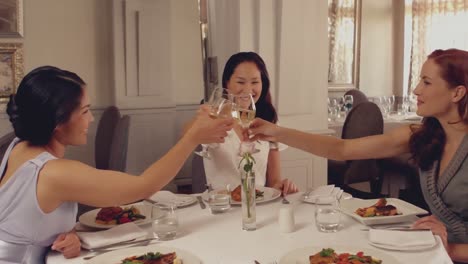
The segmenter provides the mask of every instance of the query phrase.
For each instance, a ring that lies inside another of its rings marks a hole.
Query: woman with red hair
[[[394,130],[386,134],[346,140],[327,136],[315,135],[277,126],[261,119],[257,119],[251,124],[250,133],[256,136],[252,140],[261,139],[271,141],[278,141],[314,154],[331,159],[340,160],[383,158],[396,156],[409,151],[420,169],[420,182],[424,197],[433,215],[419,220],[414,224],[414,228],[431,228],[434,233],[440,235],[450,255],[454,261],[468,262],[468,193],[468,111],[467,107],[468,95],[468,51],[454,49],[436,50],[429,55],[421,70],[421,80],[413,93],[417,96],[417,114],[424,117],[422,123],[405,126]]]

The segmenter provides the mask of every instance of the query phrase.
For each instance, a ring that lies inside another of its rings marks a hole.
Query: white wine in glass
[[[232,96],[232,100],[234,104],[234,109],[233,116],[243,128],[248,128],[251,122],[255,119],[256,111],[255,103],[253,98],[251,94],[241,94],[239,95],[234,95]]]

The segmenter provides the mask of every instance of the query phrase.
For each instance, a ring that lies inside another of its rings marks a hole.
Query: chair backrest
[[[358,105],[359,104],[363,102],[368,102],[368,98],[367,97],[362,91],[355,89],[350,89],[352,90],[348,90],[344,95],[352,95],[353,97],[353,107]]]
[[[111,146],[109,162],[109,169],[119,171],[125,172],[126,168],[129,133],[130,123],[130,116],[124,115],[119,121],[116,126]]]
[[[192,160],[192,192],[195,193],[200,193],[205,191],[207,182],[204,168],[204,164],[203,157],[202,157],[198,155],[194,154]],[[196,151],[200,151],[202,147],[199,144]]]
[[[378,106],[371,102],[362,102],[351,109],[347,116],[343,127],[342,138],[347,139],[351,139],[380,134],[383,134],[383,118]],[[380,194],[381,184],[380,170],[375,159],[368,159],[366,160],[355,160],[347,161],[347,169],[344,176],[344,184],[347,185],[352,183],[365,182],[369,182],[372,194]]]
[[[0,163],[2,159],[3,161],[3,157],[10,144],[15,137],[15,133],[13,132],[9,132],[0,138]]]
[[[114,135],[115,129],[120,119],[120,113],[118,108],[114,106],[109,106],[111,107],[106,108],[102,115],[97,128],[95,142],[95,164],[96,168],[101,169],[109,169],[109,162],[110,158],[111,148],[113,137],[109,135]]]

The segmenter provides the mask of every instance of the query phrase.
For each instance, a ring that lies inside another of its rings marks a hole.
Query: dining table
[[[380,249],[369,244],[369,228],[346,214],[341,214],[341,226],[336,233],[326,233],[318,231],[314,220],[315,204],[303,202],[303,193],[299,192],[285,196],[290,203],[285,205],[280,198],[256,205],[257,229],[253,231],[242,231],[242,211],[240,206],[233,206],[227,212],[219,214],[212,214],[209,208],[202,209],[197,203],[178,209],[179,229],[175,239],[167,241],[155,241],[151,243],[187,251],[197,256],[205,264],[238,263],[254,263],[271,264],[278,263],[284,255],[296,249],[311,246],[322,248],[345,246],[352,246],[366,252],[366,249],[384,253],[393,257],[400,263],[414,263],[439,264],[452,263],[439,237],[435,236],[437,242],[435,246],[429,249],[416,251],[399,251]],[[83,258],[95,253],[82,249],[81,256],[66,260],[61,253],[53,251],[49,252],[46,259],[47,264],[76,264],[87,263]],[[286,233],[281,232],[278,220],[278,212],[285,207],[290,207],[294,214],[295,224],[292,232]],[[151,234],[152,230],[151,224],[140,226]]]

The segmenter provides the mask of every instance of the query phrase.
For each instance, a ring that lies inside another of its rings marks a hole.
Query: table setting
[[[332,249],[338,253],[348,253],[355,254],[361,251],[365,254],[381,260],[385,263],[452,263],[445,250],[439,237],[432,235],[431,230],[412,231],[408,228],[417,217],[398,219],[390,223],[371,225],[362,222],[344,212],[342,204],[361,206],[368,206],[376,202],[346,197],[340,189],[333,186],[323,186],[310,191],[287,195],[288,204],[282,203],[280,197],[256,205],[256,229],[251,231],[242,230],[242,206],[233,205],[221,213],[210,211],[210,201],[202,201],[207,204],[203,210],[196,202],[184,207],[171,206],[172,217],[177,223],[171,226],[174,236],[159,236],[161,227],[159,222],[167,213],[155,205],[164,204],[156,199],[155,203],[143,202],[136,204],[149,208],[151,223],[127,223],[106,229],[95,229],[77,222],[78,232],[85,248],[79,257],[66,260],[60,253],[51,251],[47,257],[47,264],[60,263],[117,263],[127,257],[152,252],[170,253],[174,252],[183,263],[260,263],[264,264],[309,263],[309,257],[324,249]],[[322,206],[335,204],[326,202],[331,196],[336,202],[336,217],[321,218],[316,213]],[[337,221],[336,228],[322,230],[318,224],[322,219],[326,223]],[[397,199],[391,199],[387,202],[398,207],[406,203]],[[321,203],[317,197],[327,197]],[[202,194],[195,194],[190,197],[202,197]],[[408,208],[402,208],[403,213]]]

